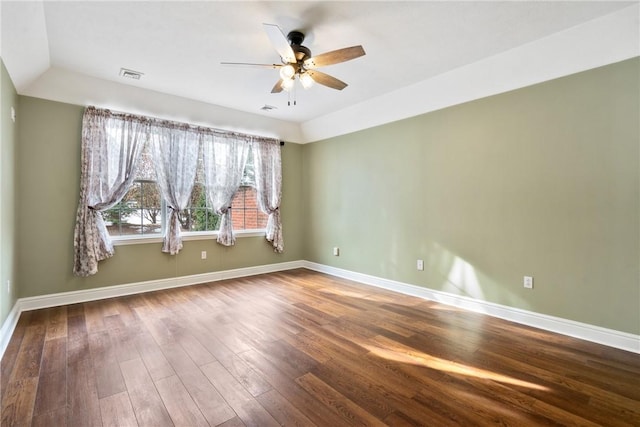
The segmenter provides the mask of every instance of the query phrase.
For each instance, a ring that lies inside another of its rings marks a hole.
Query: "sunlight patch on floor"
[[[409,348],[393,342],[382,337],[376,337],[376,340],[380,339],[387,342],[383,345],[373,345],[366,343],[361,343],[361,345],[375,355],[388,360],[420,366],[453,374],[495,381],[516,386],[545,391],[549,390],[547,387],[487,370],[440,358]]]
[[[382,294],[376,293],[373,294],[364,292],[352,291],[347,289],[325,288],[321,288],[319,292],[352,298],[356,298],[374,302],[399,304],[405,306],[413,306],[422,303],[424,299],[417,297],[408,296],[403,294],[398,294],[380,289],[379,292],[387,292]]]
[[[365,298],[366,300],[367,295],[362,292],[352,291],[347,289],[325,288],[321,288],[318,292],[324,293],[342,296],[354,298]]]

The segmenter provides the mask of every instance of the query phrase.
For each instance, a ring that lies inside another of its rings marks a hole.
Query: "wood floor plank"
[[[47,413],[56,411],[61,408],[65,408],[67,400],[67,392],[66,369],[42,373],[39,379],[34,410],[34,416],[42,415]]]
[[[88,339],[85,335],[85,339],[78,339],[68,342],[67,361],[67,426],[102,426],[102,421],[95,377],[95,373],[93,369],[89,347]]]
[[[120,363],[121,370],[123,375],[133,410],[139,425],[151,427],[170,426],[173,424],[169,415],[156,389],[155,385],[144,364],[141,358],[127,360]]]
[[[32,422],[31,426],[34,427],[63,427],[67,426],[67,414],[66,407],[62,407],[57,410],[34,416]]]
[[[109,335],[117,361],[120,362],[138,358],[140,356],[136,347],[135,341],[137,336],[137,330],[132,326],[129,328],[120,327],[113,329],[109,329]]]
[[[177,376],[173,376],[164,378],[155,382],[157,389],[172,420],[176,426],[192,426],[196,427],[203,426],[210,426],[187,391],[180,380]]]
[[[311,371],[316,377],[326,383],[331,385],[337,391],[378,418],[383,420],[398,408],[394,404],[391,392],[376,384],[369,383],[366,378],[341,366],[335,366],[339,364],[334,361],[331,363],[323,364],[316,367]],[[361,384],[370,384],[366,389],[361,388]]]
[[[124,381],[128,391],[130,391],[136,388],[153,388],[154,386],[153,381],[146,368],[141,358],[131,359],[120,363],[121,370]]]
[[[367,380],[367,384],[383,387],[392,393],[410,399],[421,389],[423,385],[416,383],[415,379],[401,369],[401,367],[394,361],[368,353],[358,357],[354,357],[351,352],[345,351],[343,346],[335,344],[333,341],[327,341],[323,349],[332,355],[330,362],[333,367],[333,362],[337,361],[335,369],[345,369],[361,376]],[[321,328],[318,331],[324,334]]]
[[[384,423],[351,401],[311,373],[308,373],[297,379],[298,384],[309,393],[334,411],[338,415],[343,418],[345,424],[351,425],[374,426],[384,426]]]
[[[87,338],[88,334],[86,328],[86,320],[84,314],[78,315],[68,316],[67,321],[67,337],[69,341],[79,340]]]
[[[202,366],[202,371],[224,398],[242,421],[247,425],[264,426],[275,426],[280,425],[253,397],[218,361]]]
[[[317,425],[294,406],[275,389],[272,389],[256,397],[256,400],[282,425],[287,425],[303,427],[311,427]]]
[[[106,329],[104,322],[102,310],[101,308],[104,303],[103,301],[96,301],[84,304],[84,314],[86,321],[86,328],[88,333],[94,333],[102,331]]]
[[[115,300],[116,308],[119,316],[124,325],[140,324],[141,320],[138,316],[133,307],[139,306],[144,304],[143,299],[138,295],[130,295],[119,298]]]
[[[266,425],[338,426],[347,425],[507,425],[511,426],[574,425],[639,426],[640,418],[640,355],[521,325],[303,269],[299,269],[22,313],[0,365],[1,425],[93,426],[112,425],[180,426],[205,425],[235,426]]]
[[[222,358],[219,361],[240,384],[254,397],[258,396],[272,389],[271,385],[250,367],[240,358],[235,354],[227,358]]]
[[[66,336],[45,341],[44,343],[41,367],[41,373],[47,373],[63,370],[66,370],[67,354],[67,343]]]
[[[126,387],[121,372],[116,352],[117,350],[113,344],[108,330],[105,330],[89,334],[89,342],[98,395],[100,399],[126,391]]]
[[[119,427],[128,426],[133,427],[138,425],[129,397],[127,392],[122,392],[100,399],[100,405],[103,427]]]
[[[179,375],[184,372],[190,372],[198,369],[197,365],[193,361],[182,347],[177,343],[166,345],[161,346],[162,351],[168,361],[175,372]]]
[[[321,364],[329,361],[332,357],[331,353],[326,350],[324,344],[318,336],[314,334],[300,333],[296,335],[284,338],[283,341],[285,341],[294,347],[303,352]]]
[[[117,360],[108,331],[106,330],[88,334],[88,339],[92,360],[95,365],[104,365],[116,362]]]
[[[59,338],[67,336],[67,306],[60,306],[51,308],[49,314],[46,328],[46,332],[45,339],[48,340]]]
[[[198,340],[198,341],[215,359],[220,360],[234,356],[236,353],[224,344],[210,329],[210,324],[213,322],[210,316],[188,317],[184,316],[180,316],[179,319],[189,330],[191,335]]]
[[[38,378],[34,377],[30,377],[13,381],[9,383],[2,397],[2,414],[0,425],[7,426],[15,426],[30,425],[33,414],[33,410],[35,402],[38,383]]]
[[[314,359],[308,356],[303,352],[295,348],[286,342],[282,341],[267,343],[255,347],[264,357],[270,359],[281,371],[286,373],[292,379],[303,375],[315,367],[317,363]]]
[[[179,344],[193,362],[198,366],[210,363],[216,360],[214,356],[194,337],[189,328],[174,319],[164,318],[163,322]]]
[[[102,364],[95,366],[94,364],[94,368],[98,397],[101,399],[127,390],[121,373],[119,362],[109,362],[111,363]]]
[[[12,336],[8,343],[1,361],[0,362],[0,396],[3,396],[15,365],[16,360],[18,356],[20,348],[27,326],[27,313],[23,313],[18,320]]]
[[[230,419],[236,415],[231,407],[229,402],[222,396],[220,392],[205,375],[200,369],[192,369],[194,370],[180,372],[179,377],[185,387],[207,421],[212,425],[217,425]]]
[[[175,375],[175,372],[166,358],[161,349],[150,334],[146,332],[141,332],[136,337],[136,347],[151,377],[154,381],[174,375]]]
[[[252,368],[258,372],[286,399],[295,407],[304,409],[304,414],[317,425],[342,425],[343,419],[337,415],[321,402],[308,393],[293,380],[280,371],[268,360],[260,356],[260,354],[254,351],[250,351],[241,354],[240,357],[248,363]]]
[[[20,347],[10,378],[11,382],[27,378],[38,377],[40,372],[41,360],[44,345],[44,341],[46,330],[43,323],[40,323],[27,326]]]
[[[218,425],[217,427],[245,427],[245,425],[240,418],[236,416],[236,417],[233,418],[223,423]]]

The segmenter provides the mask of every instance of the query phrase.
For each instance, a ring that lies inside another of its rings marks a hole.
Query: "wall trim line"
[[[377,287],[471,311],[556,333],[640,354],[640,335],[633,334],[548,315],[525,310],[436,290],[352,271],[312,262],[304,261],[303,266],[307,269],[355,281],[363,284]]]

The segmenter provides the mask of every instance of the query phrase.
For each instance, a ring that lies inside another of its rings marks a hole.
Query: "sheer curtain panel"
[[[281,157],[281,148],[279,140],[265,139],[254,140],[253,149],[256,189],[258,205],[261,211],[269,215],[266,230],[266,239],[271,242],[276,252],[282,253],[284,248],[280,211],[282,178]]]
[[[98,262],[114,255],[114,249],[103,219],[101,212],[110,208],[120,201],[126,193],[134,180],[137,164],[144,145],[148,137],[148,121],[139,117],[114,113],[107,110],[88,107],[85,111],[83,118],[81,146],[81,165],[80,196],[74,233],[74,274],[78,276],[87,276],[95,274],[98,269]]]
[[[162,252],[169,253],[173,255],[178,253],[183,247],[180,232],[181,225],[179,219],[179,213],[188,206],[196,175],[200,136],[198,130],[185,125],[180,125],[169,122],[152,123],[150,135],[152,159],[156,170],[157,181],[164,199],[167,203],[169,211],[168,223],[164,234]]]
[[[250,143],[247,139],[233,134],[223,135],[213,132],[204,134],[202,143],[206,194],[209,202],[215,213],[221,216],[217,242],[225,246],[231,246],[235,244],[235,237],[233,231],[231,216],[231,205],[233,197],[240,186],[250,147]]]

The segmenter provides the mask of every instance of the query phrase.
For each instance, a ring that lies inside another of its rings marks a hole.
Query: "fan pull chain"
[[[288,99],[287,105],[290,106],[291,106],[291,94],[293,91],[293,105],[296,106],[297,104],[297,88],[295,84],[294,84],[291,90],[287,91]]]

